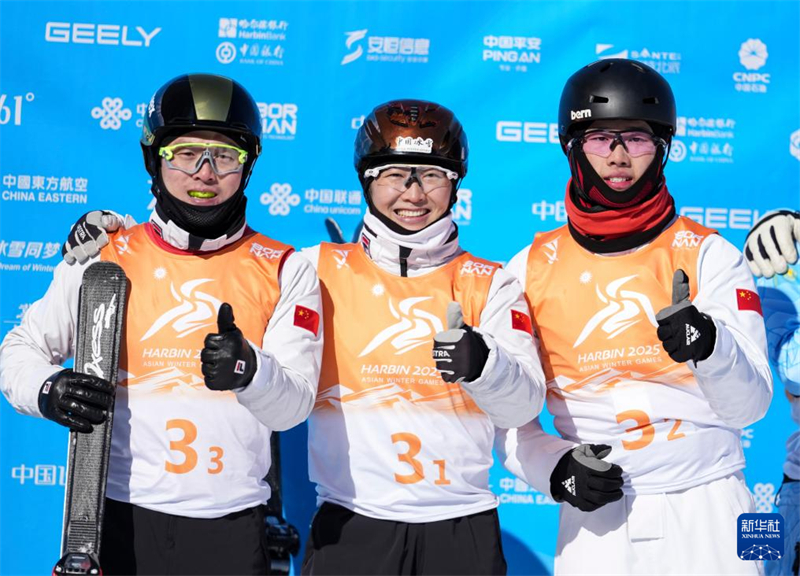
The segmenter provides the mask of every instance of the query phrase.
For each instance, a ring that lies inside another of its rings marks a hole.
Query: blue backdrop
[[[91,208],[110,208],[146,220],[152,198],[138,143],[143,109],[157,87],[183,72],[208,72],[231,76],[246,86],[260,104],[264,127],[263,150],[249,187],[248,220],[259,231],[301,248],[326,239],[324,219],[333,216],[350,237],[365,208],[352,162],[352,144],[356,129],[375,105],[398,96],[439,101],[454,110],[468,131],[471,147],[469,171],[455,210],[465,248],[485,258],[506,261],[539,232],[565,223],[563,196],[569,172],[557,140],[556,114],[561,88],[571,72],[600,57],[627,56],[654,66],[669,80],[677,96],[679,123],[666,173],[680,212],[717,230],[740,247],[750,226],[767,210],[800,204],[800,5],[799,1],[503,2],[496,1],[174,2],[1,1],[0,17],[0,337],[18,323],[27,306],[45,292],[70,223]],[[47,574],[59,553],[67,432],[53,423],[18,415],[4,401],[0,403],[0,574]],[[499,498],[505,550],[512,574],[551,573],[557,527],[557,505],[496,466],[490,479]],[[761,512],[771,511],[787,437],[792,428],[785,399],[779,391],[766,418],[745,431],[746,475]],[[313,487],[308,483],[304,426],[283,435],[286,514],[304,536],[314,507]]]

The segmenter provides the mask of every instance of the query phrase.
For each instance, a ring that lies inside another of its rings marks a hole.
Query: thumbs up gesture
[[[437,368],[445,382],[458,383],[465,381],[472,382],[480,377],[489,355],[489,350],[481,335],[464,323],[461,305],[456,302],[451,302],[448,306],[446,314],[448,330],[435,334],[432,355]]]
[[[692,360],[699,362],[709,357],[713,352],[716,339],[716,328],[712,319],[705,314],[699,312],[689,299],[689,278],[683,270],[679,269],[674,273],[672,285],[672,304],[658,312],[656,319],[658,324],[657,335],[663,344],[664,349],[675,362],[685,362]]]
[[[201,354],[202,372],[204,376],[206,386],[212,390],[231,390],[247,386],[254,376],[256,369],[256,355],[244,337],[241,331],[235,325],[232,307],[226,303],[222,303],[218,312],[218,333],[211,333],[206,336]]]

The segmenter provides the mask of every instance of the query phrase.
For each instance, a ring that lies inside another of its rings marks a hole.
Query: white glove
[[[757,277],[763,276],[769,278],[776,274],[783,274],[787,272],[789,264],[794,264],[798,258],[798,253],[795,244],[800,238],[800,213],[786,210],[782,210],[765,215],[753,228],[749,233],[745,242],[745,256],[752,273]]]
[[[85,214],[73,225],[66,241],[62,247],[62,257],[67,264],[71,265],[77,262],[82,263],[99,254],[101,249],[109,242],[107,232],[114,232],[121,227],[130,228],[131,221],[135,226],[134,221],[114,212],[95,210]]]

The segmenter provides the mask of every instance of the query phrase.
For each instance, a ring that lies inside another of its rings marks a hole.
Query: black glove
[[[207,335],[204,342],[204,348],[201,353],[202,371],[205,378],[205,385],[212,390],[231,390],[245,387],[251,382],[256,370],[256,355],[239,329],[235,326],[232,308],[228,303],[223,303],[220,307],[217,320],[219,333]]]
[[[621,466],[602,460],[612,451],[610,445],[579,445],[563,455],[550,476],[550,491],[557,502],[565,501],[580,510],[586,512],[594,511],[608,503],[619,500],[623,495],[622,489],[623,483]]]
[[[465,380],[470,382],[479,378],[488,359],[489,350],[481,335],[464,323],[461,305],[456,302],[451,302],[448,306],[446,314],[448,330],[435,334],[432,355],[443,380],[449,383],[459,383]]]
[[[93,431],[93,424],[100,424],[107,419],[107,410],[113,405],[115,388],[109,381],[92,375],[77,373],[70,369],[65,369],[51,376],[41,387],[38,398],[39,409],[44,417],[76,431],[88,433]]]
[[[689,299],[689,278],[683,270],[679,269],[673,274],[672,305],[661,310],[656,316],[658,324],[657,335],[664,345],[664,349],[675,362],[685,362],[692,360],[699,362],[709,357],[714,349],[716,338],[716,328],[712,319],[707,315],[699,312]]]
[[[76,262],[83,263],[90,258],[99,254],[101,248],[109,243],[107,232],[117,231],[123,223],[111,212],[96,210],[87,213],[80,217],[71,230],[66,241],[62,247],[62,256],[65,262],[71,265]]]

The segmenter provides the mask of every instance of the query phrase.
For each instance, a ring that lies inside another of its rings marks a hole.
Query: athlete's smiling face
[[[381,170],[379,175],[370,185],[369,192],[373,206],[383,215],[406,230],[418,231],[437,221],[449,210],[453,182],[442,169],[432,166],[398,165]]]
[[[631,155],[622,145],[615,145],[607,157],[598,154],[588,153],[586,143],[584,149],[585,156],[595,171],[611,189],[622,192],[628,189],[640,179],[655,158],[655,150],[651,153],[635,156]],[[587,131],[602,132],[603,130],[618,131],[640,131],[643,135],[651,133],[651,128],[646,122],[626,120],[608,120],[593,122]]]
[[[183,171],[169,167],[166,161],[162,159],[160,168],[162,180],[168,192],[177,199],[186,203],[199,206],[211,206],[220,204],[233,196],[240,186],[242,175],[242,171],[219,175],[213,170],[209,160],[204,160],[199,170],[193,174],[188,174]],[[170,146],[193,143],[206,144],[221,144],[233,146],[239,145],[235,142],[221,133],[210,131],[193,131],[182,135],[166,144]]]

